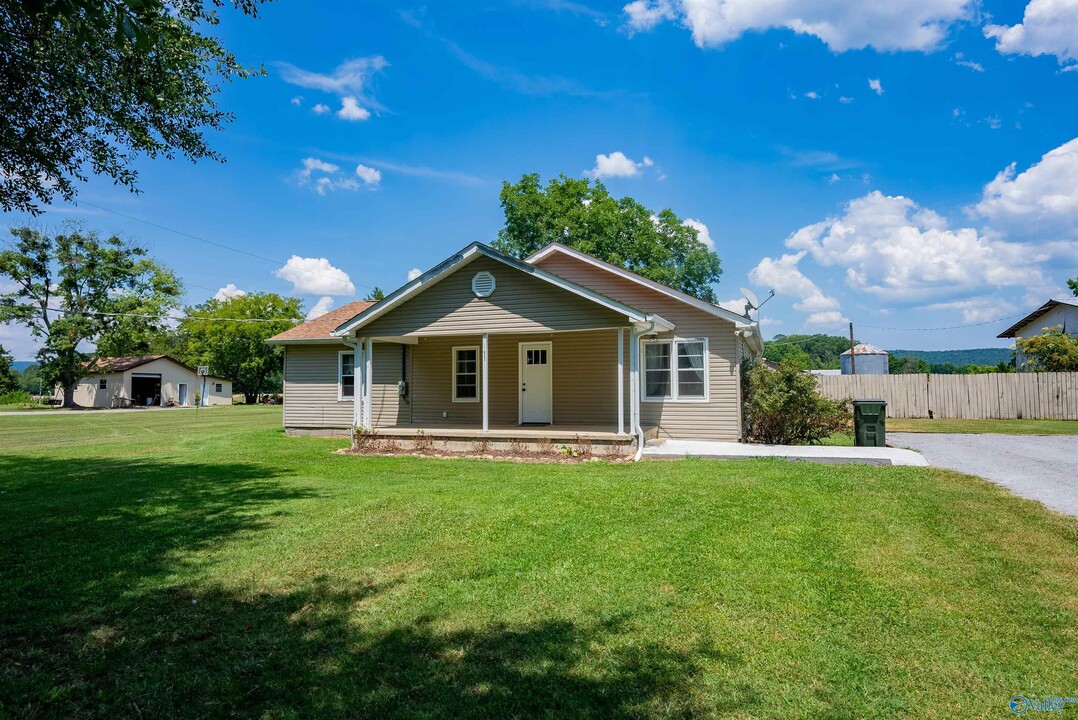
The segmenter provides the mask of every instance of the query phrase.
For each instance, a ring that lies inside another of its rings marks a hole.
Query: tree
[[[235,390],[244,394],[246,404],[256,403],[259,394],[266,391],[269,380],[283,369],[283,354],[280,347],[267,344],[266,339],[292,327],[302,319],[301,300],[270,293],[252,293],[223,300],[211,299],[187,311],[187,317],[181,321],[178,330],[185,347],[183,359],[191,365],[208,365],[212,373],[233,379]]]
[[[43,379],[41,375],[41,370],[38,364],[34,363],[27,366],[18,376],[18,389],[33,395],[41,395],[46,389]]]
[[[221,82],[252,75],[215,39],[198,31],[218,23],[217,9],[225,0],[7,0],[0,3],[0,114],[0,203],[5,211],[41,212],[38,203],[48,204],[57,194],[70,202],[76,195],[75,182],[85,181],[90,172],[107,176],[116,183],[137,192],[137,173],[130,165],[138,155],[174,157],[178,152],[193,160],[205,158],[222,159],[203,138],[205,128],[218,129],[232,120],[232,115],[219,109],[214,99]],[[253,17],[262,0],[232,0],[234,7]]]
[[[700,241],[697,229],[683,223],[669,208],[656,214],[629,196],[615,200],[601,182],[560,176],[551,180],[544,190],[538,173],[525,174],[517,184],[503,182],[500,197],[505,216],[505,225],[499,232],[494,246],[503,253],[520,258],[527,257],[551,242],[560,242],[651,279],[712,303],[717,300],[710,284],[718,282],[722,272],[719,257]]]
[[[18,377],[12,366],[13,358],[0,344],[0,395],[18,389]]]
[[[385,295],[383,291],[378,287],[376,285],[364,299],[366,301],[372,301],[379,302],[384,299]]]
[[[777,335],[770,341],[765,342],[764,357],[772,362],[779,362],[789,354],[794,352],[792,348],[798,348],[810,358],[811,364],[807,366],[812,369],[836,369],[840,367],[839,358],[842,352],[849,349],[849,339],[838,336],[832,336],[823,334],[803,335],[781,335]]]
[[[1067,283],[1069,287],[1072,292],[1072,294],[1078,297],[1078,277],[1068,280]]]
[[[892,354],[888,357],[889,363],[889,374],[927,374],[932,372],[932,368],[924,359],[913,356],[899,357]]]
[[[1078,371],[1078,338],[1064,333],[1062,325],[1043,329],[1040,335],[1027,338],[1016,338],[1016,345],[1018,352],[1026,357],[1029,369],[1050,372],[1063,372]]]
[[[836,432],[847,430],[852,420],[848,401],[833,401],[822,396],[818,391],[816,377],[804,372],[792,358],[781,361],[777,370],[772,370],[764,365],[746,361],[742,366],[743,389],[743,419],[745,435],[750,441],[773,444],[801,444],[818,443]]]
[[[16,241],[13,249],[0,252],[0,277],[14,282],[15,291],[0,295],[0,322],[15,322],[25,326],[44,343],[37,354],[43,380],[49,387],[57,383],[63,388],[64,406],[74,406],[73,391],[83,372],[83,361],[108,354],[108,348],[130,343],[131,338],[160,331],[166,324],[165,315],[178,306],[183,287],[173,272],[147,257],[147,250],[114,236],[102,241],[96,232],[85,232],[79,225],[69,225],[69,232],[52,236],[28,227],[11,229]],[[94,352],[81,350],[94,345]]]

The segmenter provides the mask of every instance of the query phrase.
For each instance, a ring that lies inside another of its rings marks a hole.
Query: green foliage
[[[192,366],[209,365],[211,373],[233,379],[235,391],[243,393],[248,404],[256,403],[258,394],[272,390],[273,379],[280,374],[283,364],[283,353],[280,347],[267,344],[266,339],[292,327],[302,319],[301,300],[270,293],[252,293],[223,300],[211,299],[201,305],[188,309],[186,318],[180,322],[178,332],[182,339],[182,359]]]
[[[892,354],[888,356],[889,370],[889,374],[927,374],[932,371],[930,366],[925,360],[914,357],[899,357]]]
[[[39,395],[46,391],[46,386],[43,379],[40,366],[36,363],[32,363],[26,367],[17,375],[18,389],[35,395]]]
[[[743,420],[745,437],[753,442],[788,445],[820,443],[835,433],[848,430],[851,420],[849,401],[833,401],[822,396],[818,391],[815,377],[803,370],[794,359],[788,358],[780,362],[778,370],[772,370],[764,365],[746,361],[742,367]]]
[[[841,353],[849,349],[849,338],[821,334],[805,335],[801,334],[785,335],[780,334],[765,342],[764,357],[773,362],[780,362],[787,357],[795,356],[804,361],[803,355],[809,359],[808,369],[838,369],[840,365],[839,357]]]
[[[13,357],[0,345],[0,395],[17,389],[18,385],[18,374],[12,368]]]
[[[137,190],[137,174],[131,163],[138,155],[172,157],[179,152],[193,160],[204,158],[222,159],[203,138],[204,129],[221,129],[233,116],[218,108],[214,98],[221,82],[251,75],[218,40],[202,32],[218,23],[216,10],[224,0],[28,0],[0,2],[0,45],[2,49],[3,89],[0,99],[0,205],[6,211],[41,212],[38,203],[49,204],[57,194],[70,202],[76,195],[76,182],[85,181],[90,173],[105,175],[117,184]],[[233,0],[232,4],[246,14],[254,16],[261,0]]]
[[[518,183],[504,182],[500,195],[506,224],[499,232],[494,246],[502,252],[518,258],[527,257],[551,242],[559,242],[709,302],[717,301],[711,284],[718,282],[722,272],[719,258],[700,241],[696,228],[685,225],[675,213],[667,208],[656,214],[630,197],[614,199],[601,182],[560,176],[553,179],[543,188],[538,173],[525,174]]]
[[[957,366],[974,365],[996,365],[1001,362],[1007,363],[1013,360],[1013,351],[1007,348],[976,348],[972,349],[926,351],[924,350],[891,350],[891,356],[900,358],[915,357],[923,360],[929,364],[943,364],[950,363]]]
[[[1016,338],[1017,350],[1026,357],[1030,369],[1041,371],[1056,372],[1078,371],[1078,338],[1064,333],[1062,325],[1043,329],[1042,334],[1028,338]]]
[[[30,404],[34,402],[34,398],[30,393],[19,390],[11,390],[0,394],[0,405],[13,405]]]
[[[1068,280],[1067,283],[1068,286],[1072,292],[1072,294],[1078,297],[1078,277]]]
[[[81,362],[95,356],[115,354],[115,350],[138,345],[138,339],[165,330],[165,321],[160,317],[178,305],[183,286],[172,272],[146,256],[148,251],[114,236],[103,240],[94,232],[84,232],[79,225],[68,225],[66,233],[53,236],[27,227],[10,229],[16,241],[12,249],[0,251],[0,278],[12,281],[16,290],[0,296],[0,322],[12,322],[26,326],[44,344],[37,354],[45,386],[60,385],[64,388],[64,406],[73,405],[73,389],[82,375]],[[97,348],[93,355],[78,348],[92,342]]]
[[[384,299],[385,295],[384,291],[380,287],[375,286],[368,294],[364,299],[366,301],[374,301],[379,302]]]

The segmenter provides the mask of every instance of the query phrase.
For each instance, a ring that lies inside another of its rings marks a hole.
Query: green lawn
[[[718,716],[784,718],[1001,717],[1011,696],[1078,695],[1078,522],[967,476],[927,469],[813,465],[778,461],[558,465],[333,455],[341,441],[288,438],[279,430],[279,408],[241,407],[191,411],[0,417],[0,717],[521,718]]]
[[[973,420],[951,419],[899,419],[887,418],[887,430],[894,432],[943,433],[990,433],[1032,435],[1041,435],[1078,434],[1078,421],[1058,420]]]

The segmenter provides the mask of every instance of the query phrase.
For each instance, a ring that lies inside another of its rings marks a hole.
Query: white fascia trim
[[[636,309],[564,279],[539,268],[503,255],[479,243],[474,243],[392,293],[382,301],[343,324],[333,331],[334,336],[343,337],[375,319],[405,300],[415,295],[422,289],[437,282],[480,255],[486,256],[550,283],[564,290],[585,298],[624,315],[632,322],[646,322],[649,316]]]
[[[331,338],[320,338],[298,339],[280,339],[276,340],[271,338],[263,341],[268,344],[281,345],[297,345],[326,344],[339,345],[343,343],[343,339],[336,337]]]
[[[567,246],[552,242],[525,260],[527,264],[533,264],[555,252],[560,252],[631,281],[686,303],[700,310],[737,324],[745,324],[746,320],[744,316],[704,301],[662,284],[642,277],[611,264],[598,259]]]

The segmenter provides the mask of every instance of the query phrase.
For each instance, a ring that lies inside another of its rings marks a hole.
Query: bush
[[[748,360],[743,364],[742,377],[744,437],[751,442],[792,445],[817,443],[836,432],[849,430],[851,422],[850,404],[848,400],[832,401],[822,396],[818,391],[815,377],[805,372],[795,360],[783,360],[776,371]]]
[[[11,405],[30,404],[34,403],[34,398],[30,393],[21,391],[11,391],[0,395],[0,405]]]

